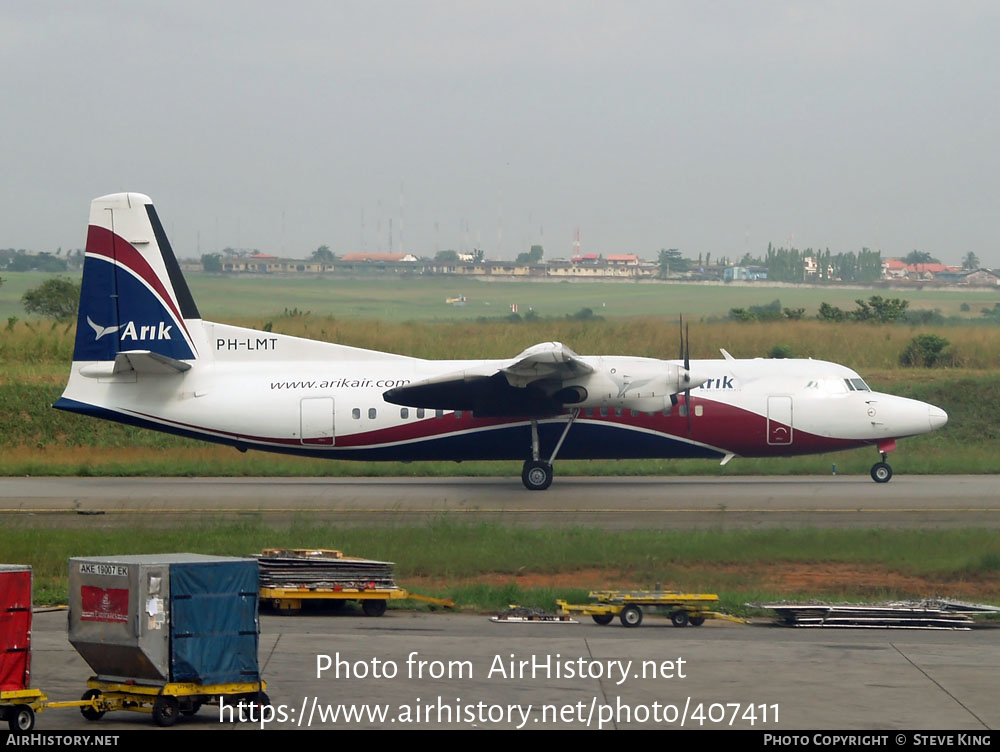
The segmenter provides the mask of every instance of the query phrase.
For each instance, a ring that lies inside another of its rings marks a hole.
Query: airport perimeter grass
[[[562,317],[586,307],[606,317],[665,316],[713,317],[725,316],[730,308],[766,305],[776,299],[789,308],[802,308],[814,316],[821,302],[852,310],[856,299],[878,294],[909,299],[911,309],[938,309],[946,316],[980,317],[981,308],[991,308],[1000,298],[996,289],[924,289],[858,288],[831,284],[824,286],[748,284],[697,284],[649,280],[637,281],[477,280],[448,275],[345,277],[330,276],[228,275],[186,273],[186,277],[201,314],[210,320],[229,322],[239,318],[265,316],[265,320],[278,318],[285,308],[310,311],[315,315],[378,320],[386,322],[427,321],[464,321],[508,315],[512,303],[517,303],[522,315],[531,310],[544,317]],[[0,322],[11,316],[25,317],[21,295],[54,275],[38,272],[3,272],[4,283],[0,290]],[[444,301],[464,295],[469,302],[463,306],[451,306]],[[78,281],[80,272],[66,275]],[[968,303],[969,311],[961,311],[961,304]]]
[[[966,593],[972,583],[980,596],[1000,603],[1000,541],[993,531],[980,529],[920,531],[909,530],[629,531],[608,531],[590,528],[537,529],[491,524],[457,524],[444,519],[426,525],[353,528],[317,525],[302,517],[281,529],[255,522],[205,524],[167,528],[104,528],[61,530],[22,520],[0,522],[5,559],[34,567],[36,603],[66,603],[67,593],[67,561],[69,557],[177,552],[246,556],[268,547],[322,547],[343,550],[346,554],[396,562],[396,582],[419,593],[454,597],[461,608],[492,611],[513,602],[552,609],[557,597],[580,603],[590,587],[617,588],[629,583],[693,592],[718,592],[729,610],[743,611],[746,600],[793,598],[860,599],[932,596],[934,592],[917,592],[914,585],[892,585],[899,575]],[[790,591],[770,579],[774,567],[790,565],[821,570],[837,565],[873,573],[863,584],[829,575],[819,584]],[[532,581],[555,575],[562,585],[531,585]]]

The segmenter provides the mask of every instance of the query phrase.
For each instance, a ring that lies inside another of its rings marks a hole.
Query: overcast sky
[[[548,258],[571,255],[577,227],[583,252],[634,252],[651,259],[661,247],[679,248],[688,256],[758,254],[770,243],[846,251],[868,246],[891,256],[924,249],[953,264],[971,250],[987,265],[1000,265],[1000,10],[998,2],[579,2],[205,2],[8,1],[0,3],[0,79],[3,93],[0,246],[42,250],[83,246],[90,199],[127,189],[151,195],[179,256],[187,257],[233,245],[303,257],[324,243],[336,252],[388,250],[391,223],[393,248],[431,255],[438,249],[481,247],[492,257],[510,258],[540,241]]]

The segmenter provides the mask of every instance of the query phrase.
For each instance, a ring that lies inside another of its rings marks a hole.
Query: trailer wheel
[[[624,607],[619,616],[620,621],[623,626],[630,628],[637,627],[642,623],[643,615],[641,608],[635,605],[629,605]]]
[[[179,713],[179,703],[176,697],[161,695],[156,698],[153,705],[152,712],[153,722],[160,727],[166,727],[174,725],[178,719]]]
[[[675,627],[684,627],[688,625],[689,621],[689,617],[687,611],[680,610],[672,613],[670,618],[672,623]]]
[[[610,624],[614,617],[614,614],[610,613],[603,613],[601,614],[593,614],[592,617],[593,621],[602,626]]]
[[[362,609],[366,616],[375,617],[381,616],[385,613],[387,606],[387,601],[383,599],[367,599],[362,601]]]
[[[706,621],[705,617],[701,616],[693,616],[689,618],[689,622],[692,626],[697,627],[702,626]]]
[[[33,709],[27,705],[14,705],[8,715],[8,724],[11,732],[20,733],[30,732],[34,728],[35,720],[35,715]]]
[[[83,717],[89,721],[96,721],[100,719],[105,715],[105,711],[95,709],[91,706],[81,706],[80,711]],[[87,689],[81,697],[81,701],[86,701],[101,697],[101,691],[96,689]]]

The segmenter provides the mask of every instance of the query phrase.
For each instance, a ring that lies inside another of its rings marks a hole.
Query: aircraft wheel
[[[33,709],[27,705],[16,705],[9,711],[8,720],[8,725],[11,732],[20,733],[30,732],[34,728],[35,722],[35,715]]]
[[[593,621],[602,626],[610,624],[613,619],[614,614],[608,613],[603,613],[601,614],[593,614],[592,617]]]
[[[620,613],[619,618],[622,625],[630,628],[637,627],[642,623],[643,615],[642,609],[635,605],[627,605]]]
[[[688,612],[681,610],[672,613],[670,618],[672,623],[675,627],[686,627],[689,622],[689,617]]]
[[[887,483],[892,478],[893,474],[892,468],[886,462],[878,462],[872,466],[870,474],[873,480],[877,483]]]
[[[524,486],[529,490],[535,490],[539,491],[547,489],[550,486],[553,479],[553,473],[552,466],[547,462],[536,460],[529,460],[524,463],[522,474],[522,481]]]

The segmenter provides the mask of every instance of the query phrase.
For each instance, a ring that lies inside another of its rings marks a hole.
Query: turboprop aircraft
[[[556,458],[716,458],[788,456],[873,446],[882,456],[870,471],[875,482],[888,482],[893,473],[885,458],[899,438],[926,433],[946,424],[947,414],[931,404],[871,391],[857,373],[844,366],[816,360],[735,359],[723,350],[723,359],[690,361],[683,340],[678,360],[617,356],[581,356],[559,342],[540,343],[507,360],[433,361],[310,340],[202,320],[150,199],[138,193],[117,193],[92,201],[72,370],[66,389],[55,408],[247,449],[341,459],[380,460],[524,459],[522,481],[527,489],[542,490],[551,485]]]

